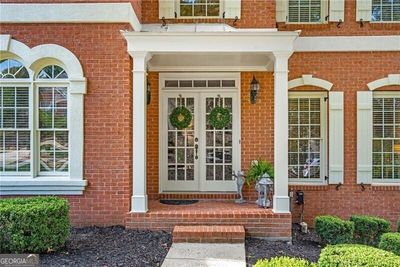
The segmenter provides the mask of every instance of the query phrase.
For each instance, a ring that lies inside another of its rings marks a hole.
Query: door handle
[[[198,157],[198,144],[195,144],[195,158],[197,161]]]

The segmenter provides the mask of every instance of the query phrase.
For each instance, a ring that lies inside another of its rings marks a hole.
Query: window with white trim
[[[387,95],[385,96],[374,96],[373,101],[373,156],[372,158],[373,172],[372,176],[375,181],[400,181],[400,96],[395,96]]]
[[[376,22],[386,22],[399,21],[400,23],[400,0],[372,0],[372,10],[371,21]]]
[[[287,17],[288,22],[299,23],[310,23],[323,22],[322,17],[324,17],[323,12],[324,11],[323,7],[322,0],[289,0],[288,3],[288,19]]]
[[[39,175],[64,175],[68,173],[69,162],[68,153],[69,155],[68,108],[68,77],[64,69],[59,66],[53,65],[46,66],[38,72],[37,80],[35,80],[36,86],[33,86],[27,70],[19,61],[12,59],[3,59],[0,64],[0,175],[15,176],[24,176],[35,177]]]
[[[179,0],[179,11],[178,15],[181,17],[219,17],[220,15],[221,5],[220,0]]]
[[[325,143],[325,109],[326,107],[323,94],[317,94],[313,95],[309,93],[289,93],[289,144],[288,159],[289,163],[288,170],[289,179],[293,182],[310,181],[322,181],[324,175]]]

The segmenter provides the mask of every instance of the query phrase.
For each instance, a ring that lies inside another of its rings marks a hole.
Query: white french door
[[[202,89],[188,92],[176,91],[163,92],[161,97],[160,122],[160,179],[162,192],[197,192],[228,192],[236,190],[236,185],[231,173],[240,169],[240,116],[239,112],[240,106],[238,92],[214,92]],[[169,122],[169,116],[174,108],[180,106],[185,106],[192,112],[192,122],[186,129],[178,130]],[[207,120],[211,111],[215,106],[222,106],[230,110],[232,122],[223,129],[214,129]]]

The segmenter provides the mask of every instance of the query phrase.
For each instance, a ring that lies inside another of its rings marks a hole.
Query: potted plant
[[[273,165],[265,160],[253,160],[251,163],[250,167],[247,172],[246,176],[246,180],[249,185],[253,182],[257,183],[261,178],[264,174],[268,174],[269,177],[272,181],[274,177],[274,172]]]
[[[272,190],[273,181],[274,175],[273,165],[265,160],[252,160],[250,167],[247,172],[246,178],[247,184],[255,183],[255,188],[258,193],[258,199],[256,203],[260,206],[265,208],[266,207],[270,207],[271,203],[269,199],[269,194]]]

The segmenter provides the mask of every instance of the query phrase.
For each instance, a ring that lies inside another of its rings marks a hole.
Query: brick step
[[[241,225],[178,225],[174,227],[173,234],[173,242],[176,243],[243,243],[245,240],[245,228]]]

